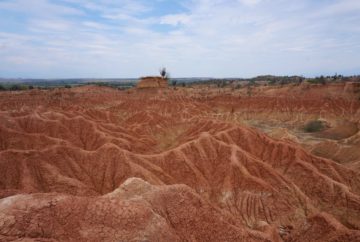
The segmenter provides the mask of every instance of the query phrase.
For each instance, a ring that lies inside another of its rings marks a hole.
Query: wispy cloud
[[[84,13],[81,10],[53,2],[45,0],[27,1],[29,0],[13,0],[9,1],[5,0],[0,3],[0,9],[10,11],[16,12],[23,13],[27,16],[58,16],[63,15],[61,16],[72,15],[80,15]]]
[[[360,3],[356,0],[293,1],[275,0],[190,0],[183,1],[135,0],[110,1],[106,0],[86,1],[82,0],[2,0],[0,4],[0,14],[4,20],[0,24],[0,75],[7,76],[56,77],[84,77],[88,76],[109,77],[114,76],[125,77],[155,74],[159,66],[167,66],[172,72],[172,76],[249,76],[261,74],[302,74],[306,75],[360,72],[360,32],[359,25],[360,17],[357,13],[360,8]]]
[[[250,6],[254,6],[260,3],[262,0],[239,0],[239,2],[245,5]]]
[[[190,22],[191,21],[191,17],[187,14],[169,14],[171,15],[166,15],[161,18],[160,23],[163,24],[167,24],[176,26],[180,24],[186,24]]]

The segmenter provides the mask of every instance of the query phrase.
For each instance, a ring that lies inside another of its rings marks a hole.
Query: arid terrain
[[[219,88],[206,86],[132,89],[122,91],[107,87],[87,86],[64,89],[0,92],[0,241],[279,241],[360,241],[360,84],[351,82],[317,85],[309,83],[235,88]],[[305,128],[312,121],[321,122],[323,128],[308,133]]]

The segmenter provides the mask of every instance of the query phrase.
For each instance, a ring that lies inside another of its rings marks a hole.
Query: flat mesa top
[[[167,79],[163,78],[159,76],[146,76],[148,77],[144,77],[140,78],[140,80],[137,85],[137,88],[164,88],[168,87],[168,84]]]

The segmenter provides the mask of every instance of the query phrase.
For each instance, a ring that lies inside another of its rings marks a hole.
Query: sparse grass
[[[324,130],[326,126],[325,126],[324,122],[323,122],[319,120],[312,120],[305,124],[304,129],[305,132],[314,133],[314,132],[318,132]]]

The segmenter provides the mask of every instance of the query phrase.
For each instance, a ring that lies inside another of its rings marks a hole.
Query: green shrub
[[[304,129],[305,131],[310,133],[322,131],[326,127],[324,123],[325,122],[323,122],[319,120],[312,120],[314,121],[309,121],[309,122],[305,124]]]
[[[321,77],[316,77],[312,79],[309,79],[308,82],[312,84],[319,84],[326,85],[327,83],[327,78],[323,77],[325,76],[319,76]]]
[[[11,86],[10,86],[9,90],[14,91],[22,90],[22,87],[20,86],[21,85],[15,84]]]
[[[275,85],[276,84],[276,80],[274,79],[270,80],[268,82],[269,85]]]

